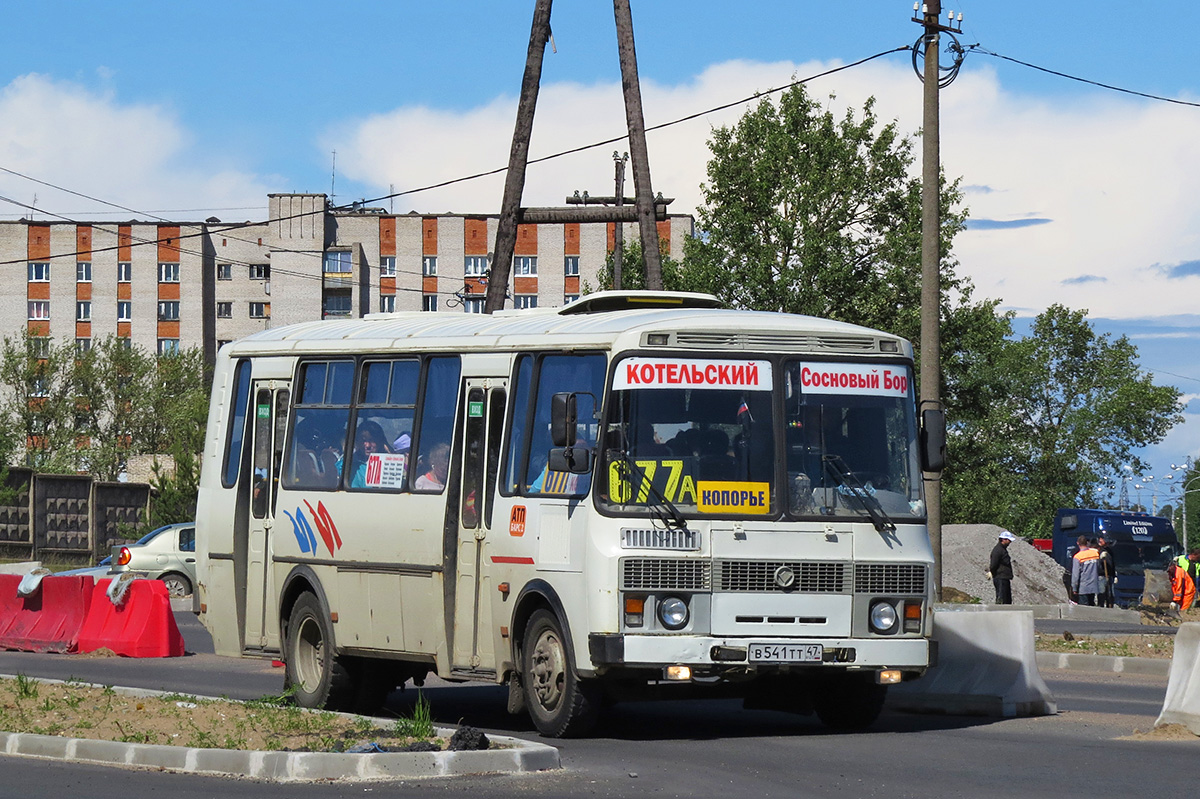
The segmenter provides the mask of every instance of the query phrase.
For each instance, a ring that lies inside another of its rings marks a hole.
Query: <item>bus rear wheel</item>
[[[526,705],[537,730],[549,737],[575,737],[586,734],[594,727],[599,714],[600,692],[593,682],[580,679],[575,668],[570,646],[563,633],[561,624],[554,613],[543,609],[535,612],[530,618],[523,641],[522,656],[522,681],[526,696]]]
[[[846,673],[828,676],[813,687],[812,694],[813,708],[823,724],[831,729],[839,731],[852,731],[867,729],[879,717],[886,698],[887,686],[876,684],[873,674]]]
[[[292,609],[287,626],[285,646],[285,687],[291,691],[295,702],[302,707],[347,710],[353,695],[350,673],[338,661],[333,650],[333,637],[329,615],[315,595],[306,592],[298,598]]]

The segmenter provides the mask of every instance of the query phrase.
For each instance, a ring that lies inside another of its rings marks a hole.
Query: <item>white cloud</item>
[[[18,77],[0,91],[0,166],[68,189],[136,209],[240,207],[265,204],[265,196],[272,188],[257,177],[227,166],[198,152],[196,144],[167,108],[122,103],[110,92],[95,92],[73,83],[55,80],[35,73]],[[0,172],[0,194],[30,204],[36,194],[38,208],[80,217],[92,212],[101,218],[129,218],[129,212],[108,213],[112,208]],[[25,209],[0,203],[0,214],[11,217],[28,215]]]
[[[1047,223],[1003,229],[970,230],[958,239],[955,253],[983,296],[1001,298],[1005,307],[1039,310],[1056,301],[1113,319],[1190,312],[1199,277],[1168,280],[1153,265],[1200,258],[1200,207],[1188,194],[1200,181],[1200,116],[1194,109],[1089,92],[1076,102],[1049,101],[1008,91],[987,66],[967,70],[941,94],[942,159],[948,175],[976,188],[967,197],[973,219],[1004,221],[1048,219]],[[322,143],[338,149],[339,169],[386,192],[390,183],[403,190],[506,165],[515,114],[514,96],[460,113],[411,106],[348,124]],[[665,86],[643,79],[643,103],[648,126],[670,120],[828,69],[831,63],[771,64],[737,61],[713,65],[687,84]],[[537,157],[624,133],[624,116],[619,84],[578,85],[561,83],[542,86],[530,154]],[[868,64],[810,83],[810,94],[824,101],[835,91],[834,111],[839,114],[874,94],[881,120],[898,119],[901,131],[912,134],[921,127],[921,85],[905,60]],[[690,212],[699,203],[711,126],[734,122],[746,105],[648,134],[653,188],[677,199],[672,212]],[[622,142],[529,167],[523,205],[557,205],[575,189],[607,194],[612,189],[611,151],[628,147]],[[397,210],[494,212],[501,202],[502,175],[397,200]]]

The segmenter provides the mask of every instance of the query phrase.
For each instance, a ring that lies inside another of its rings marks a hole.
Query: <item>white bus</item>
[[[221,348],[216,366],[197,513],[198,606],[218,654],[282,658],[294,697],[303,706],[371,711],[408,679],[486,680],[509,685],[509,711],[528,711],[539,730],[552,737],[586,733],[604,702],[628,697],[683,695],[743,696],[748,706],[816,713],[828,726],[861,727],[875,721],[890,683],[920,676],[930,663],[931,549],[926,528],[921,469],[939,470],[945,423],[935,411],[917,425],[911,345],[897,336],[842,323],[786,314],[723,310],[711,295],[602,291],[560,308],[472,314],[400,313],[295,325],[262,332]]]

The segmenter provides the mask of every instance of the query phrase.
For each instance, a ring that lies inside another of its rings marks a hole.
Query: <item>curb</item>
[[[1039,651],[1035,653],[1037,666],[1041,669],[1096,671],[1168,677],[1172,660],[1162,659],[1097,655],[1081,653],[1060,653]]]
[[[193,748],[73,738],[25,733],[0,732],[0,754],[61,760],[102,765],[145,767],[200,775],[251,778],[275,782],[338,781],[358,782],[362,781],[457,776],[487,773],[524,773],[561,769],[559,751],[553,746],[506,736],[488,734],[490,740],[506,748],[480,751],[403,752],[366,754],[250,751]],[[114,691],[126,696],[145,697],[179,693],[114,687]],[[435,728],[438,736],[450,738],[453,728]],[[63,684],[62,680],[38,679],[45,684]],[[16,678],[12,674],[0,678]]]
[[[934,610],[961,612],[983,612],[1001,610],[1019,610],[1030,611],[1035,619],[1058,619],[1082,621],[1117,622],[1140,624],[1142,619],[1139,613],[1118,608],[1104,608],[1076,605],[1013,605],[937,603],[933,605]]]

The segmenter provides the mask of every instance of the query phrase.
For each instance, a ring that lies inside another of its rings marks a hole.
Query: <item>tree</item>
[[[635,240],[623,244],[622,275],[622,290],[626,291],[646,289],[646,265],[640,242]],[[664,289],[670,291],[683,290],[679,264],[669,256],[667,242],[660,240],[660,256]],[[598,290],[611,290],[613,286],[613,278],[615,263],[615,250],[610,250],[607,254],[604,266],[597,274]],[[586,285],[584,293],[590,293],[591,287]]]
[[[145,442],[138,434],[144,418],[156,416],[158,411],[149,395],[150,377],[155,367],[154,358],[121,338],[109,337],[96,343],[92,349],[77,355],[74,370],[74,382],[79,398],[78,405],[88,446],[80,452],[84,468],[100,480],[113,481],[124,471],[129,456],[145,450]]]
[[[989,521],[1029,536],[1045,535],[1057,508],[1095,506],[1105,483],[1119,479],[1122,466],[1129,463],[1136,474],[1147,467],[1133,455],[1135,449],[1160,441],[1172,426],[1182,420],[1177,388],[1153,385],[1152,376],[1139,367],[1136,347],[1126,339],[1096,334],[1083,311],[1053,305],[1035,319],[1030,335],[1005,344],[996,363],[987,368],[1002,390],[992,394],[988,412],[955,421],[958,453],[946,472],[947,494],[958,521]]]
[[[36,336],[24,330],[19,337],[5,337],[0,348],[0,381],[6,389],[5,406],[8,434],[14,447],[13,456],[21,455],[26,465],[38,471],[52,473],[74,473],[79,469],[80,418],[73,376],[75,354],[73,344],[57,343],[48,337]]]

